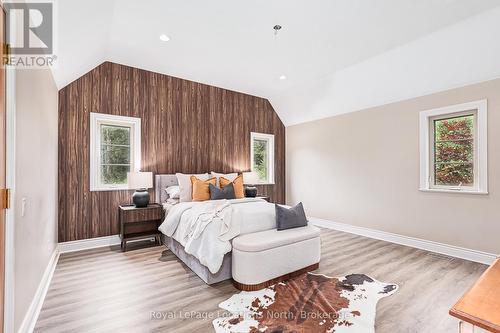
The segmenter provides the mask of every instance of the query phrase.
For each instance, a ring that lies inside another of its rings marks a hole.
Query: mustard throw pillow
[[[225,178],[221,176],[219,180],[220,184],[220,187],[223,188],[228,185],[232,183],[233,184],[235,196],[237,199],[244,198],[245,196],[244,192],[243,175],[238,175],[232,182]]]
[[[191,176],[192,190],[192,201],[203,201],[210,200],[210,194],[209,185],[211,184],[215,186],[218,179],[214,177],[204,181],[199,179],[195,176]]]

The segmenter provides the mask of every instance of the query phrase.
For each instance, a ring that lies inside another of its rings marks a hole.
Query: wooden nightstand
[[[164,211],[162,206],[158,204],[149,204],[148,207],[142,208],[136,208],[135,205],[120,205],[119,208],[120,232],[121,242],[121,247],[122,251],[126,251],[127,241],[154,237],[159,246],[161,243],[161,234],[158,230],[158,228],[163,221],[164,215]]]

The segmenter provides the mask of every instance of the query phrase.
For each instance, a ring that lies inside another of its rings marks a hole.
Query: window
[[[449,191],[487,194],[487,100],[475,102],[422,112],[420,116],[420,144],[421,164],[420,189],[426,191]]]
[[[265,184],[274,184],[274,135],[268,134],[257,133],[251,132],[251,169],[259,175],[260,183]]]
[[[90,168],[90,191],[119,190],[128,189],[127,180],[127,172],[136,171],[140,171],[140,159],[141,153],[140,149],[141,139],[141,119],[103,114],[91,113],[91,120],[90,157],[91,161]]]

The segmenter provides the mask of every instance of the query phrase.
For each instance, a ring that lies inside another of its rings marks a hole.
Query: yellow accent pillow
[[[243,175],[240,175],[235,178],[233,182],[232,182],[225,178],[221,176],[219,180],[220,184],[220,187],[223,188],[228,185],[232,183],[233,183],[234,190],[235,196],[237,199],[244,198],[245,196],[244,192]]]
[[[209,180],[204,181],[199,179],[195,176],[191,176],[192,190],[192,201],[203,201],[210,200],[210,190],[209,185],[211,184],[215,186],[216,186],[217,179],[216,177],[208,179]]]

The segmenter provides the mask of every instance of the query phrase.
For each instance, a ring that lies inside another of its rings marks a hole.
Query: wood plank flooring
[[[238,291],[227,280],[214,286],[206,285],[168,250],[162,246],[136,249],[125,253],[120,252],[119,247],[97,249],[61,255],[51,284],[35,328],[36,332],[213,332],[211,320],[219,314],[218,304]],[[377,308],[376,332],[399,333],[457,332],[457,321],[448,315],[448,310],[477,279],[488,266],[463,260],[446,257],[412,248],[332,230],[322,229],[322,258],[318,272],[331,276],[340,276],[352,273],[363,273],[384,282],[397,283],[400,287],[397,293],[380,301]],[[172,319],[150,319],[153,311],[163,314],[182,313],[182,318]],[[191,311],[205,313],[207,318],[189,318]]]

